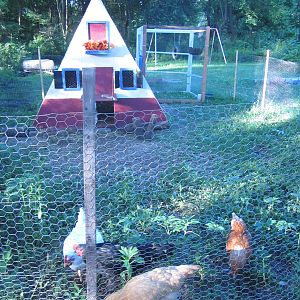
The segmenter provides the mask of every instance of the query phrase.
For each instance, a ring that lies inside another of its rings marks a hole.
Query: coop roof
[[[66,68],[80,68],[78,69],[93,67],[113,67],[115,71],[123,68],[138,69],[138,66],[130,53],[122,37],[112,19],[106,9],[101,0],[91,0],[89,5],[71,41],[59,68],[59,70]],[[87,24],[100,21],[101,22],[109,22],[110,42],[112,46],[110,50],[109,54],[95,55],[86,54],[85,51],[84,43],[88,41],[89,37]],[[116,96],[135,98],[143,98],[154,97],[153,93],[146,81],[144,80],[143,88],[136,90],[127,91],[116,89]],[[45,98],[49,98],[53,99],[58,98],[80,98],[82,94],[82,90],[74,91],[66,91],[54,88],[54,84],[52,84]]]

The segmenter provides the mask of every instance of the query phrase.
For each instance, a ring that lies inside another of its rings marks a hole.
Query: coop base
[[[123,98],[111,103],[109,108],[107,103],[102,105],[102,109],[97,112],[103,115],[107,114],[108,118],[107,121],[107,125],[113,126],[117,128],[123,128],[128,124],[132,123],[135,118],[140,118],[145,123],[149,123],[154,115],[157,122],[165,122],[167,119],[156,99],[157,98]],[[72,99],[45,99],[42,104],[34,125],[38,128],[46,128],[53,127],[61,129],[71,127],[83,128],[83,107],[82,100],[74,98]],[[96,105],[101,107],[101,102]],[[102,118],[102,123],[106,120]]]

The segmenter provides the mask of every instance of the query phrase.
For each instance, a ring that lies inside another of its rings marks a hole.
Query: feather
[[[76,247],[80,244],[86,244],[86,235],[85,220],[85,216],[83,208],[80,208],[77,221],[75,226],[69,234],[64,241],[63,248],[63,253],[65,266],[69,266],[72,270],[77,271],[84,268],[85,265],[81,256],[76,253]],[[103,237],[98,229],[96,229],[96,243],[104,243]]]
[[[250,234],[247,229],[245,222],[234,213],[232,213],[231,230],[228,236],[226,246],[226,250],[229,254],[229,264],[234,275],[241,269],[245,266],[252,252],[251,245],[251,238]]]
[[[179,266],[171,266],[167,267],[157,268],[151,271],[136,276],[129,280],[123,288],[107,297],[106,300],[177,300],[180,294],[180,290],[183,284],[185,279],[194,275],[200,268],[199,266],[195,265],[181,265]]]

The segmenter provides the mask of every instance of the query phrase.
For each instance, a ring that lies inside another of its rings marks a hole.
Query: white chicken
[[[85,245],[86,241],[85,214],[83,208],[80,208],[76,225],[72,230],[65,240],[63,246],[64,266],[69,267],[74,271],[78,272],[80,277],[80,271],[85,268],[85,263],[82,256],[83,255],[79,255],[78,250],[79,245]],[[104,243],[103,237],[98,229],[96,229],[96,244],[100,244]]]

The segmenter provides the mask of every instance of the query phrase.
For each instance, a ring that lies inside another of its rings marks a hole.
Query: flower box
[[[110,45],[108,41],[106,40],[90,40],[85,43],[84,42],[85,49],[86,54],[94,55],[98,55],[107,54],[110,52]]]

